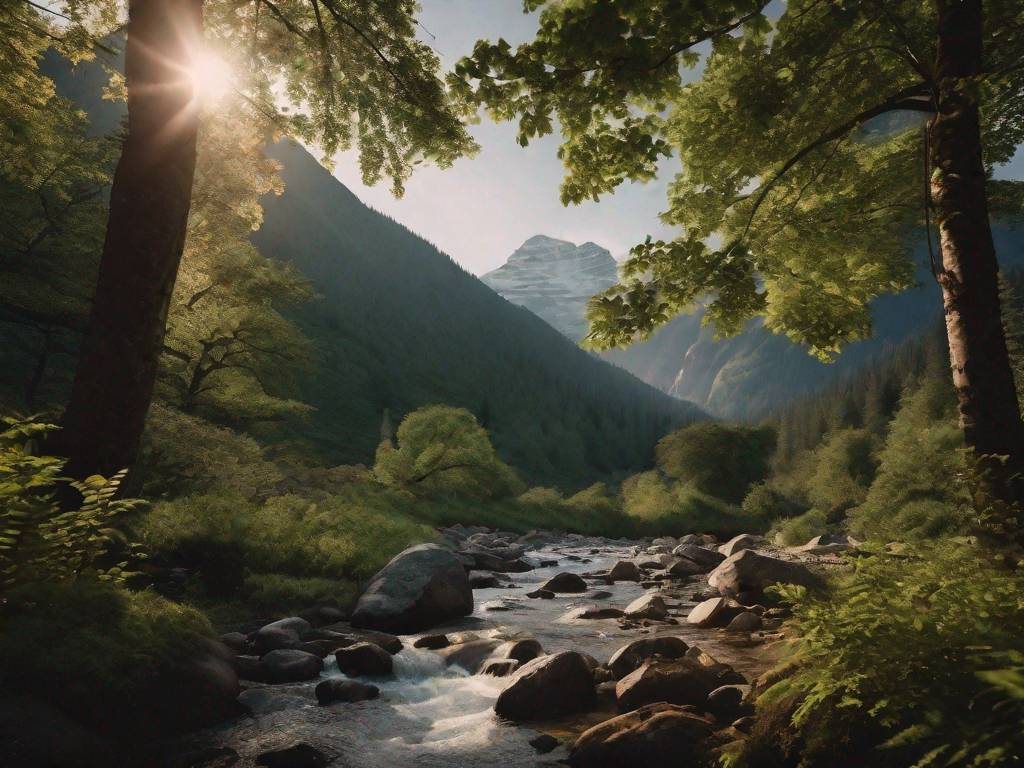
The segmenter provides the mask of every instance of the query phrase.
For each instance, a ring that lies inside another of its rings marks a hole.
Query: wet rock
[[[736,720],[731,724],[733,728],[743,733],[750,733],[756,722],[756,718],[753,716],[744,716]]]
[[[312,629],[308,621],[299,617],[290,617],[267,624],[256,631],[251,638],[251,646],[255,655],[262,656],[270,651],[279,649],[294,648],[301,640],[304,635]]]
[[[822,578],[803,565],[761,555],[751,550],[744,550],[729,557],[713,571],[709,577],[709,584],[723,595],[737,596],[746,593],[759,594],[763,592],[764,588],[774,584],[795,584],[814,589],[823,586]]]
[[[319,639],[301,642],[295,646],[295,650],[299,650],[316,655],[322,659],[326,657],[340,648],[352,644],[352,641],[347,641],[339,642],[334,640]]]
[[[686,654],[689,648],[688,644],[679,637],[669,636],[655,637],[636,640],[617,650],[610,659],[607,665],[615,679],[621,679],[635,670],[647,660],[656,656],[668,659],[682,658]]]
[[[323,660],[318,655],[295,649],[277,649],[269,652],[260,658],[260,664],[266,682],[277,683],[297,682],[317,678],[323,667]]]
[[[479,672],[483,665],[492,655],[496,649],[502,645],[501,641],[490,639],[477,639],[454,644],[437,652],[445,659],[447,666],[458,666],[472,674]]]
[[[556,575],[549,579],[541,585],[540,589],[555,593],[582,593],[587,591],[587,586],[585,581],[577,574],[569,572],[564,572]]]
[[[665,571],[670,577],[683,578],[706,573],[708,569],[701,565],[685,558],[674,558],[666,565]]]
[[[247,636],[240,632],[230,632],[221,636],[221,642],[233,652],[239,654],[244,654],[248,652],[249,644]]]
[[[703,628],[725,626],[736,616],[743,611],[743,608],[722,597],[717,597],[703,601],[693,608],[687,618],[687,623]]]
[[[468,615],[473,611],[472,591],[464,568],[451,552],[435,544],[423,544],[405,550],[394,558],[374,576],[365,592],[359,599],[351,620],[352,626],[396,632],[409,633],[422,631],[446,620]]]
[[[642,577],[639,566],[634,562],[626,560],[620,560],[614,564],[608,572],[608,577],[614,581],[639,581]]]
[[[540,754],[546,754],[552,751],[558,747],[560,743],[557,739],[550,735],[543,733],[529,740],[529,744]]]
[[[354,676],[387,676],[393,673],[393,663],[391,655],[379,646],[368,642],[360,642],[336,652],[335,656],[340,671],[347,675]]]
[[[622,617],[624,614],[623,610],[611,607],[592,605],[580,607],[572,610],[565,617],[566,620],[591,620],[610,619]]]
[[[390,633],[364,629],[354,630],[357,641],[369,642],[379,646],[389,653],[393,655],[401,651],[404,646],[402,640],[398,637]]]
[[[513,676],[510,683],[499,695],[494,707],[495,712],[501,717],[517,722],[555,718],[589,709],[596,699],[591,669],[582,655],[573,651],[564,651],[551,655],[537,658],[520,668]]]
[[[688,543],[689,544],[681,544],[672,551],[673,556],[687,559],[710,571],[724,560],[726,556],[717,551]]]
[[[741,534],[734,537],[724,544],[718,547],[718,551],[727,558],[743,550],[751,549],[761,541],[762,537],[756,536],[749,534]]]
[[[510,611],[517,607],[515,603],[507,600],[500,599],[486,602],[481,606],[481,610],[488,612],[505,612]]]
[[[329,759],[324,753],[307,743],[299,743],[286,748],[263,753],[256,758],[256,764],[268,768],[322,768],[328,765]]]
[[[266,677],[264,669],[258,657],[250,655],[237,655],[233,661],[233,665],[237,675],[240,679],[251,681],[266,682]]]
[[[704,704],[709,693],[719,686],[718,680],[710,669],[693,660],[684,657],[679,659],[649,661],[617,682],[616,689],[616,699],[620,711],[628,711],[644,705],[656,702],[666,702],[674,704],[700,706]]]
[[[504,642],[494,652],[494,657],[502,659],[514,659],[524,664],[544,654],[542,646],[537,640],[529,638]]]
[[[704,706],[706,710],[712,714],[720,721],[731,722],[740,714],[744,697],[748,693],[750,686],[738,685],[727,685],[717,688],[709,693]]]
[[[686,658],[691,660],[706,668],[715,676],[718,684],[714,687],[733,684],[746,684],[747,680],[743,675],[733,669],[730,665],[720,662],[698,646],[693,646],[686,652]]]
[[[377,686],[356,681],[339,678],[333,678],[323,681],[316,686],[315,695],[319,703],[323,705],[338,702],[345,702],[349,703],[375,699],[379,697],[380,691]]]
[[[470,587],[473,589],[500,588],[500,582],[497,576],[491,573],[485,573],[474,571],[468,575]]]
[[[668,614],[668,608],[663,598],[657,594],[648,594],[636,599],[627,606],[624,613],[629,619],[647,619],[658,620],[666,618]]]
[[[481,674],[496,677],[506,677],[512,674],[520,665],[518,661],[514,659],[493,659],[485,662],[481,670]]]
[[[568,764],[574,768],[675,768],[679,766],[702,764],[706,754],[704,743],[712,729],[712,722],[688,708],[661,702],[648,705],[598,724],[581,734],[571,749]]]
[[[555,593],[546,589],[539,589],[526,593],[526,597],[533,599],[552,599],[555,597]]]
[[[593,590],[584,594],[584,599],[591,600],[604,600],[613,597],[613,593],[605,590]]]
[[[660,537],[653,539],[652,546],[660,546],[667,547],[671,548],[677,546],[678,542],[675,538],[671,537]]]
[[[758,630],[762,627],[763,622],[760,616],[756,613],[749,611],[745,611],[732,619],[726,627],[727,631],[738,632],[750,632]]]
[[[434,635],[427,635],[417,639],[413,644],[413,648],[419,648],[435,650],[447,647],[452,644],[446,634],[436,634]]]

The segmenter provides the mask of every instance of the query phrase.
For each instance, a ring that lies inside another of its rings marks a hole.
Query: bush
[[[700,492],[734,503],[740,503],[752,484],[765,479],[769,471],[769,463],[775,448],[776,436],[775,429],[768,427],[749,427],[711,422],[701,422],[676,431],[663,438],[656,447],[657,467],[667,476],[692,486]]]
[[[806,484],[808,499],[812,506],[823,511],[831,523],[840,521],[847,510],[864,501],[875,474],[877,462],[873,456],[876,448],[874,436],[865,430],[844,429],[831,433],[815,452],[815,467]]]
[[[564,501],[562,493],[556,489],[545,487],[532,487],[520,495],[517,499],[519,503],[527,505],[533,505],[541,507],[555,507]]]
[[[827,533],[828,519],[825,513],[816,509],[812,509],[794,518],[780,522],[774,529],[774,538],[778,543],[788,546],[797,546],[805,544],[813,537]]]
[[[744,515],[754,520],[759,521],[761,525],[766,526],[777,520],[792,518],[803,513],[807,509],[770,482],[762,482],[753,486],[743,501],[741,507]]]
[[[798,635],[789,673],[758,698],[758,717],[773,719],[783,730],[772,734],[757,728],[754,737],[734,750],[727,763],[736,768],[787,765],[815,768],[938,766],[963,767],[1018,765],[1024,746],[1024,658],[1019,640],[1024,634],[1024,573],[992,565],[984,552],[961,540],[921,552],[922,559],[898,560],[876,556],[859,560],[855,572],[839,581],[831,598],[816,599],[800,588],[784,588],[780,594],[794,605],[793,631]],[[780,706],[792,717],[778,717]]]

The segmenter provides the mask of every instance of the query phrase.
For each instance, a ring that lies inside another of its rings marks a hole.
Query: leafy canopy
[[[915,275],[905,244],[908,227],[922,214],[922,157],[918,127],[935,87],[935,8],[918,0],[830,2],[792,0],[773,21],[765,15],[767,2],[647,0],[580,0],[570,3],[527,0],[525,10],[541,10],[536,39],[514,48],[504,41],[477,43],[472,55],[459,62],[452,82],[462,96],[485,106],[496,120],[518,120],[520,144],[560,128],[564,139],[558,152],[567,170],[561,199],[573,203],[607,193],[627,179],[652,179],[660,159],[676,153],[682,166],[671,186],[664,221],[679,227],[680,236],[668,242],[648,240],[633,249],[619,284],[591,302],[589,343],[599,347],[619,346],[643,337],[702,297],[711,296],[707,317],[721,334],[737,332],[751,316],[764,315],[766,327],[805,344],[823,360],[834,356],[844,344],[871,334],[870,299],[909,286]],[[1012,0],[996,0],[985,5],[986,76],[968,85],[981,98],[986,164],[1005,162],[1024,138],[1023,8]],[[1019,185],[993,184],[992,206],[1006,205],[1020,211]],[[703,62],[697,81],[686,83],[683,74]]]

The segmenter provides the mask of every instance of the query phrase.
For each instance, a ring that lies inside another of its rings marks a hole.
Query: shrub
[[[792,628],[798,635],[789,675],[784,675],[757,700],[758,717],[775,717],[783,731],[770,734],[755,728],[759,735],[735,749],[727,762],[733,766],[799,765],[806,768],[944,766],[948,768],[1017,765],[1024,746],[1024,657],[1019,640],[1024,634],[1024,572],[991,565],[986,553],[961,540],[921,552],[922,558],[899,560],[875,556],[859,560],[855,572],[839,581],[831,598],[815,598],[800,588],[784,588],[780,594],[794,605]],[[792,717],[776,718],[780,706]]]
[[[554,488],[542,487],[532,487],[520,495],[517,500],[522,504],[551,508],[556,507],[563,502],[564,498],[561,492]]]
[[[751,485],[765,479],[768,473],[770,460],[775,449],[776,435],[774,428],[731,425],[714,422],[701,422],[676,431],[663,438],[656,447],[656,458],[659,469],[668,477],[685,482],[701,492],[735,503],[741,502]]]
[[[827,514],[814,508],[796,517],[780,522],[774,529],[775,534],[774,538],[777,542],[787,546],[798,546],[807,543],[811,538],[826,533],[828,522]]]
[[[770,482],[762,482],[753,486],[743,501],[741,507],[744,515],[753,520],[759,521],[761,525],[768,526],[774,521],[791,518],[803,513],[807,509]]]
[[[823,511],[831,522],[839,521],[848,509],[864,501],[875,474],[877,463],[874,457],[876,439],[866,430],[844,429],[831,433],[815,452],[815,467],[806,484],[808,499],[812,506]]]

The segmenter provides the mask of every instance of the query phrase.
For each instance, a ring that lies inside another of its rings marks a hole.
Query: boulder
[[[706,573],[709,569],[687,558],[679,558],[673,557],[666,565],[665,570],[668,575],[679,578],[683,578]]]
[[[497,576],[492,573],[487,573],[475,571],[469,573],[468,578],[471,589],[477,589],[496,588],[500,587],[500,582]]]
[[[660,620],[666,618],[668,614],[668,608],[663,598],[657,594],[646,594],[636,599],[627,606],[624,613],[626,617],[633,619],[643,619]]]
[[[741,534],[734,537],[724,544],[718,547],[718,551],[727,558],[741,551],[753,548],[762,538],[749,534]]]
[[[447,666],[458,666],[472,674],[479,672],[483,665],[502,644],[501,641],[490,639],[475,639],[460,643],[454,643],[438,652],[444,659]]]
[[[434,635],[427,635],[417,639],[413,644],[413,648],[419,648],[435,650],[447,647],[452,644],[446,634],[436,634]]]
[[[526,596],[531,599],[552,599],[555,597],[555,593],[549,590],[543,589],[539,589],[526,593]]]
[[[619,710],[625,712],[650,703],[661,702],[684,705],[702,706],[710,692],[721,685],[712,670],[693,660],[684,657],[679,659],[647,661],[628,675],[619,680],[616,686],[616,698]]]
[[[251,646],[255,655],[262,656],[272,650],[291,648],[295,647],[312,628],[309,622],[299,617],[290,617],[267,624],[256,631],[251,638]]]
[[[473,610],[473,596],[466,573],[461,563],[451,552],[435,544],[423,544],[402,551],[373,577],[367,589],[359,599],[351,620],[352,626],[404,633],[423,631],[443,621],[471,614]]]
[[[752,632],[761,629],[763,622],[761,616],[751,611],[744,611],[731,620],[726,627],[727,631],[738,632]]]
[[[248,652],[249,644],[247,636],[240,632],[231,632],[221,635],[221,642],[233,652],[237,654],[244,654]]]
[[[823,586],[823,580],[803,564],[785,561],[759,554],[751,550],[743,550],[729,557],[709,575],[709,584],[718,590],[720,594],[734,596],[744,593],[761,594],[765,587],[775,584],[795,584],[814,589]]]
[[[315,694],[318,702],[322,705],[338,702],[346,702],[351,703],[379,698],[380,691],[377,686],[343,678],[331,678],[316,685]]]
[[[592,590],[584,595],[584,598],[588,600],[604,600],[613,597],[613,593],[606,590]]]
[[[542,733],[529,740],[529,744],[540,754],[546,754],[552,751],[559,746],[560,742],[554,737],[549,734]]]
[[[393,663],[391,655],[375,643],[360,642],[336,651],[335,657],[340,671],[349,676],[387,676],[392,674],[393,668]]]
[[[707,753],[703,744],[712,731],[712,721],[696,713],[690,708],[660,702],[648,705],[598,724],[581,734],[571,749],[567,763],[574,768],[674,768],[681,766],[704,764]]]
[[[281,683],[296,682],[313,679],[318,677],[323,668],[323,659],[318,655],[295,649],[275,649],[260,657],[260,665],[265,681],[273,683]]]
[[[499,646],[494,652],[495,658],[502,659],[514,659],[524,664],[544,654],[542,646],[538,641],[532,638],[526,638],[517,640],[508,641]]]
[[[354,639],[358,641],[370,642],[382,648],[390,654],[394,655],[401,651],[403,647],[403,643],[400,638],[390,633],[364,629],[355,631],[356,636]]]
[[[578,620],[594,620],[620,618],[624,615],[623,610],[608,606],[588,605],[576,608],[569,612],[564,618],[569,621]]]
[[[715,550],[705,548],[691,543],[681,544],[672,551],[673,556],[687,559],[705,568],[710,571],[724,560],[726,556]]]
[[[693,608],[687,618],[687,623],[703,628],[714,627],[727,625],[734,617],[743,612],[743,608],[722,597],[715,597],[703,601]]]
[[[540,590],[544,590],[554,593],[582,593],[587,591],[587,583],[577,574],[569,572],[562,572],[550,578],[540,586]]]
[[[639,581],[642,576],[640,569],[636,563],[628,560],[620,560],[614,564],[608,572],[608,577],[614,581]]]
[[[727,685],[717,688],[709,694],[705,703],[705,709],[712,714],[719,720],[725,722],[731,722],[737,718],[741,711],[744,697],[749,692],[750,686],[744,685]]]
[[[621,679],[641,666],[643,662],[656,656],[668,659],[682,658],[687,652],[689,647],[685,641],[678,637],[670,636],[664,636],[636,640],[621,648],[613,654],[607,665],[615,679]]]
[[[500,693],[493,709],[500,717],[517,722],[555,718],[589,709],[596,702],[592,671],[585,658],[579,653],[572,651],[565,651],[551,655],[536,658],[518,669],[511,679],[510,684]]]
[[[485,662],[481,670],[481,674],[496,677],[506,677],[512,674],[519,666],[519,662],[514,659],[493,659]]]

